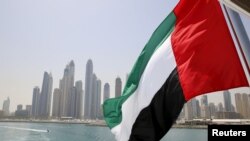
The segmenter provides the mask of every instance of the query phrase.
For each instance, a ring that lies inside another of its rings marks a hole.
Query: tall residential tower
[[[93,81],[92,83],[93,79],[93,64],[91,59],[90,58],[87,62],[86,67],[85,82],[85,94],[84,109],[84,119],[91,119],[91,111],[92,93],[93,87],[92,89]]]
[[[117,97],[121,96],[122,90],[122,82],[120,77],[117,77],[115,81],[115,97]]]
[[[74,82],[74,78],[75,66],[73,60],[67,65],[66,66],[65,70],[64,68],[64,73],[63,77],[60,82],[60,88],[61,92],[60,101],[60,115],[61,117],[68,116],[72,116],[70,115],[71,109],[71,100],[70,100],[73,93]]]
[[[10,111],[9,110],[10,104],[10,100],[8,96],[7,100],[4,100],[3,105],[4,116],[9,116]]]
[[[38,88],[37,86],[33,88],[33,92],[32,105],[32,109],[31,114],[33,117],[37,117],[38,116],[39,106],[40,91],[39,86]]]
[[[232,104],[230,92],[228,90],[223,92],[224,102],[225,112],[232,112]]]
[[[45,118],[46,118],[50,116],[51,100],[52,87],[53,83],[53,79],[51,73],[49,74],[48,72],[44,72],[43,84],[42,85],[41,95],[39,101],[39,116]]]
[[[106,99],[110,98],[110,87],[109,83],[105,83],[104,87],[103,96],[103,103]]]

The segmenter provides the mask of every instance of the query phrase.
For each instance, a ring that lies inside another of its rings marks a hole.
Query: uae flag
[[[239,87],[249,87],[247,79],[245,75],[235,48],[233,41],[231,37],[218,0],[181,0],[173,10],[159,26],[155,31],[139,56],[130,74],[124,89],[122,96],[115,98],[106,100],[103,105],[104,117],[107,124],[118,141],[153,141],[160,140],[168,131],[178,116],[185,102],[196,96],[208,93]]]

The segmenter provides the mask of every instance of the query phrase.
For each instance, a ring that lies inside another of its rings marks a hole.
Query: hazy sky
[[[51,72],[53,77],[53,88],[59,87],[59,81],[62,77],[65,66],[73,59],[75,63],[75,80],[82,80],[84,85],[85,77],[85,69],[87,60],[91,58],[94,65],[94,71],[98,78],[102,80],[102,86],[108,81],[111,85],[111,95],[114,96],[114,83],[117,76],[121,76],[124,86],[126,74],[129,73],[138,55],[159,23],[166,17],[175,4],[169,0],[105,0],[1,0],[0,3],[0,101],[0,109],[2,109],[2,103],[9,95],[11,103],[11,112],[16,109],[17,104],[22,104],[24,105],[31,104],[33,88],[38,85],[41,89],[44,70],[45,71]],[[219,99],[213,95],[212,94],[211,99]]]
[[[80,80],[85,81],[85,71],[86,63],[89,58],[93,59],[94,71],[98,77],[102,80],[102,85],[106,82],[111,83],[111,93],[114,94],[114,83],[117,76],[121,77],[124,83],[126,75],[131,69],[137,57],[152,33],[169,12],[173,4],[163,0],[156,1],[152,0],[126,0],[122,1],[116,0],[1,0],[0,3],[0,101],[0,109],[2,109],[2,103],[9,95],[11,103],[11,111],[15,110],[17,104],[31,104],[33,87],[38,85],[41,89],[44,70],[52,73],[53,77],[53,88],[58,87],[59,81],[62,77],[64,68],[73,59],[75,63],[75,80]]]

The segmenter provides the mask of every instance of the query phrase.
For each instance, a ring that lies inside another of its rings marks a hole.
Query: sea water
[[[15,122],[0,122],[0,141],[115,141],[115,139],[108,127],[98,126],[90,126],[83,124],[73,124],[51,123],[37,123]],[[207,141],[207,129],[199,129],[177,128],[172,128],[161,141]]]

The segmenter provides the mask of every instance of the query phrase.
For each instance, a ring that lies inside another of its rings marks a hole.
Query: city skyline
[[[250,93],[248,94],[242,93],[244,94],[237,93],[233,96],[231,94],[227,89],[223,93],[223,102],[218,102],[220,103],[216,104],[213,102],[207,100],[207,95],[203,95],[200,100],[201,105],[200,103],[199,105],[199,101],[195,98],[192,99],[185,104],[183,108],[182,112],[179,117],[180,121],[181,120],[206,119],[249,119],[250,117],[250,109],[249,111],[250,103]],[[232,105],[231,97],[236,97],[235,98],[235,101],[236,105]],[[224,104],[221,103],[225,102],[224,103]]]
[[[137,1],[130,0],[119,2],[114,0],[100,1],[95,0],[89,1],[63,1],[59,0],[51,1],[47,0],[39,1],[31,1],[27,0],[19,1],[9,0],[11,1],[0,1],[0,18],[2,19],[0,23],[0,44],[1,48],[0,55],[0,64],[2,69],[0,71],[0,105],[2,105],[4,100],[8,97],[10,98],[10,112],[15,112],[17,104],[30,105],[32,102],[33,89],[36,85],[41,87],[44,70],[53,75],[53,89],[59,87],[59,81],[63,76],[65,65],[69,60],[74,60],[75,66],[75,80],[81,80],[85,87],[85,67],[87,60],[91,58],[95,66],[95,73],[102,82],[102,84],[110,83],[110,97],[114,97],[115,85],[115,77],[120,76],[124,86],[126,78],[126,74],[130,72],[140,52],[153,32],[159,24],[176,4],[171,1],[145,1],[141,0]],[[222,95],[217,96],[211,95],[210,97],[215,100],[222,99]],[[248,88],[238,92],[246,92],[250,91]],[[250,28],[247,28],[248,34]],[[245,24],[249,27],[250,24]]]
[[[42,88],[44,84],[43,80],[42,83],[41,87],[37,86],[34,86],[32,95],[30,99],[31,99],[31,103],[24,104],[22,103],[17,103],[19,104],[11,106],[14,106],[14,110],[11,110],[10,108],[10,112],[15,112],[16,108],[16,106],[19,105],[32,105],[33,103],[33,97],[35,92],[37,94]],[[113,90],[109,90],[109,98],[116,97],[115,92],[116,94],[116,83],[118,79],[118,83],[122,83],[122,88],[123,88],[125,84],[124,83],[118,75],[117,77],[115,77],[113,81],[114,81],[113,86]],[[70,68],[72,68],[71,72],[74,73],[75,69],[74,61],[72,59],[66,66],[65,70],[64,68],[64,74],[63,76],[64,78],[66,74],[70,72]],[[216,104],[223,103],[223,106],[225,106],[225,102],[228,100],[225,101],[225,93],[231,93],[227,90],[223,91],[217,93],[222,93],[216,96],[222,96],[222,99],[215,102]],[[248,88],[242,88],[234,90],[229,90],[232,91],[233,95],[241,92],[246,94],[250,93],[250,90],[248,93]],[[93,71],[94,64],[93,63],[91,59],[89,59],[86,64],[86,69],[87,71],[87,66],[90,62],[92,74],[93,76],[94,74],[95,79],[99,81],[101,81],[100,79],[96,77],[96,75]],[[205,96],[206,97],[205,100],[208,105],[208,98],[206,98],[212,95],[204,95],[202,96],[195,97],[201,102],[202,105],[202,100]],[[104,94],[104,86],[106,85],[101,85],[101,90],[100,88],[101,96],[101,103],[103,102]],[[52,100],[49,107],[50,107],[50,114],[53,115],[53,108],[54,98],[49,98]],[[47,77],[52,77],[52,74],[45,71],[44,73],[44,77],[43,79],[50,79]],[[231,103],[236,107],[235,100],[234,96],[230,97],[230,102],[231,100],[231,98],[233,99]],[[58,80],[60,85],[58,86],[61,87],[62,87],[63,78]],[[58,87],[54,86],[53,87],[52,92],[55,93],[54,90],[56,90],[57,92]],[[72,82],[69,83],[73,83],[74,81],[74,74],[72,74],[73,76],[71,76],[73,80],[68,80]],[[85,91],[84,87],[86,88],[85,84],[84,85],[82,83],[82,90]],[[71,115],[69,114],[63,114],[61,115],[67,116]],[[214,102],[212,98],[209,102]],[[109,86],[110,87],[112,87],[108,84],[111,82],[106,82]],[[68,110],[65,110],[69,113],[70,112],[69,108]],[[75,82],[81,81],[76,78],[77,81]],[[67,98],[64,103],[67,103]],[[51,84],[54,85],[55,81]],[[51,94],[52,97],[54,97],[54,93],[53,95]],[[38,111],[40,110],[41,112],[41,109],[37,109]],[[89,80],[85,80],[85,82],[87,81]],[[38,103],[40,102],[42,101],[38,101]],[[83,105],[85,102],[84,100]],[[83,110],[82,110],[83,112],[85,111]],[[214,95],[216,94],[211,94]],[[10,104],[11,105],[11,101]]]
[[[42,91],[40,95],[40,89],[37,85],[33,89],[33,96],[32,105],[26,105],[26,108],[27,109],[22,109],[25,105],[19,104],[15,113],[16,117],[20,116],[31,115],[32,118],[47,118],[51,116],[54,118],[70,117],[78,119],[102,119],[101,107],[101,99],[105,99],[109,97],[109,85],[110,84],[106,83],[102,86],[101,80],[97,78],[96,74],[93,71],[94,65],[91,59],[86,62],[86,80],[90,83],[86,82],[85,88],[89,87],[92,91],[90,92],[91,98],[86,98],[86,101],[90,101],[88,108],[83,111],[82,106],[84,105],[83,101],[85,96],[83,92],[82,80],[75,81],[75,86],[74,83],[74,63],[72,59],[64,70],[64,75],[60,82],[60,88],[55,88],[53,95],[53,100],[48,103],[49,99],[50,89],[52,85],[52,75],[45,71],[44,74],[42,89],[43,93]],[[201,95],[200,102],[195,97],[186,103],[183,109],[184,115],[184,120],[191,120],[197,118],[250,118],[250,111],[248,107],[250,106],[250,93],[248,94],[243,93],[241,94],[237,93],[233,96],[231,94],[227,89],[223,93],[223,100],[217,104],[211,101],[208,101],[208,95]],[[9,110],[10,99],[8,98],[4,101],[3,108],[5,112]],[[42,107],[47,107],[51,105],[49,104],[54,105],[51,107],[52,115],[46,115],[48,110],[44,111]],[[119,76],[115,81],[119,83],[118,86],[122,83]],[[69,104],[67,105],[66,112],[62,112],[65,104]],[[236,97],[235,98],[235,107],[232,103],[232,97]],[[67,96],[62,93],[63,90],[68,91],[68,95]],[[90,114],[83,117],[82,113]],[[103,86],[103,94],[100,93]],[[47,100],[43,101],[47,95]]]
[[[33,90],[32,103],[26,106],[26,108],[24,111],[21,107],[26,105],[19,104],[17,106],[16,114],[21,115],[29,113],[34,118],[47,118],[51,116],[53,118],[68,117],[72,117],[78,119],[102,119],[101,106],[101,101],[102,101],[110,96],[109,82],[102,85],[102,81],[97,76],[94,72],[94,65],[91,59],[89,59],[86,64],[86,73],[85,86],[83,86],[81,80],[74,80],[75,65],[73,59],[65,66],[63,78],[59,80],[60,84],[59,88],[54,88],[53,96],[51,92],[52,91],[53,79],[52,74],[45,71],[44,76],[42,81],[41,92],[39,86],[34,86]],[[207,118],[212,115],[214,118],[217,112],[238,112],[244,117],[250,118],[250,111],[246,111],[247,109],[243,107],[250,107],[250,92],[240,94],[235,92],[235,95],[231,95],[230,91],[226,90],[223,93],[223,100],[216,104],[212,101],[208,101],[208,95],[202,95],[197,101],[196,97],[190,100],[183,109],[185,113],[185,119],[189,120],[195,118]],[[120,89],[122,82],[119,76],[115,78],[116,84],[115,88],[118,86],[119,91],[117,95],[120,95]],[[8,98],[4,102],[3,107],[4,111],[8,111],[10,103],[10,99]],[[85,94],[83,88],[91,90],[88,95]],[[117,93],[117,89],[115,89],[114,93]],[[233,97],[235,97],[235,101],[232,101]],[[85,105],[86,109],[82,106]],[[231,104],[235,102],[235,105]],[[83,118],[83,112],[85,115]],[[221,115],[224,113],[218,113]]]
[[[62,87],[63,87],[64,83],[65,79],[71,82],[68,83],[71,83],[70,86],[64,86],[66,89],[65,91],[69,91],[67,89],[71,88],[73,88],[72,82],[73,84],[74,80],[74,62],[72,59],[69,64],[67,64],[65,70],[64,68],[64,73],[63,78],[58,80],[60,85],[58,87],[53,84],[58,82],[53,81],[52,85],[53,87],[52,91],[50,95],[52,97],[48,97],[50,100],[51,98],[50,112],[53,116],[53,104],[55,99],[54,96],[60,94],[64,94],[61,92],[60,87]],[[47,85],[46,84],[46,79],[54,79],[52,78],[52,74],[51,72],[49,73],[46,71],[44,71],[44,76],[42,81],[41,79],[41,83],[42,85],[37,85],[33,86],[32,93],[30,99],[31,99],[31,103],[25,103],[27,104],[22,103],[19,103],[16,105],[12,105],[12,107],[15,107],[9,112],[15,112],[16,108],[17,105],[31,105],[35,105],[36,102],[37,104],[37,105],[41,105],[42,102],[37,98],[42,95],[41,94],[43,85]],[[108,92],[105,93],[107,94],[106,98],[110,98],[115,97],[116,87],[115,88],[117,79],[118,80],[119,86],[119,95],[121,92],[125,82],[121,82],[124,81],[120,78],[122,77],[115,77],[113,81],[113,86],[110,85],[111,82],[112,85],[112,81],[110,82],[106,82],[106,87],[108,87]],[[101,93],[101,97],[99,99],[101,103],[103,102],[104,94],[104,87],[105,85],[101,85],[98,87],[101,87],[99,91]],[[41,111],[42,109],[37,109],[36,105],[33,109],[32,110],[31,113],[36,115],[36,114],[40,113],[37,111]],[[67,99],[69,99],[69,98],[63,98],[62,100],[64,104],[59,106],[64,107],[65,104],[69,107],[67,104]],[[46,101],[47,97],[48,96],[43,96],[44,101]],[[83,86],[82,85],[83,88],[85,87],[85,83],[83,83],[81,82]],[[88,60],[91,61],[92,68],[93,67],[92,60],[90,59]],[[102,80],[98,79],[98,83],[101,83],[101,81]],[[72,72],[71,76],[66,76]],[[69,111],[68,108],[64,111],[68,112]],[[125,80],[127,76],[126,77],[124,73],[124,80]],[[68,97],[68,95],[67,94],[69,93],[64,92],[67,93],[63,95],[67,95],[66,97]],[[79,81],[75,81],[76,83],[80,81],[82,80],[77,80]],[[47,111],[43,108],[43,111],[45,112]],[[61,114],[66,116],[69,114]],[[111,86],[113,89],[112,91],[110,88]],[[46,89],[47,88],[43,88],[45,89],[48,91],[50,91]],[[95,75],[95,73],[91,73],[94,75]],[[84,91],[86,89],[81,89]],[[69,77],[70,78],[65,78],[65,77]],[[49,86],[45,86],[43,87],[47,87]],[[60,113],[63,111],[59,112]],[[72,67],[72,71],[71,69]]]
[[[105,94],[107,99],[109,96],[109,91],[105,90],[102,95],[102,83],[100,79],[96,75],[93,70],[93,64],[91,59],[89,59],[86,64],[86,76],[85,83],[86,95],[84,92],[81,80],[75,81],[74,74],[75,76],[75,65],[73,59],[65,66],[63,78],[59,80],[59,85],[60,84],[59,88],[54,88],[53,97],[51,91],[53,79],[51,74],[48,74],[45,70],[41,94],[39,87],[35,86],[33,89],[32,105],[28,113],[27,110],[22,111],[21,107],[15,111],[20,116],[24,115],[29,113],[32,118],[50,118],[48,117],[57,118],[70,117],[78,119],[100,119],[103,117],[101,111],[101,100],[102,102]],[[122,83],[119,77],[119,89],[121,94],[121,83]],[[107,83],[103,86],[106,90]]]

